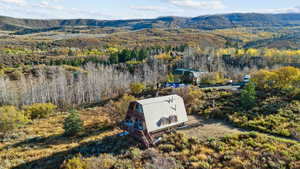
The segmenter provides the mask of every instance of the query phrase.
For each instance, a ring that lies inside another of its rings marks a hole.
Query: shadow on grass
[[[75,137],[68,137],[63,134],[56,135],[52,135],[47,137],[36,137],[29,139],[10,145],[8,145],[0,149],[0,151],[2,151],[6,149],[21,147],[30,147],[35,149],[36,148],[44,148],[53,145],[66,144],[74,142],[80,142],[78,141],[85,139],[83,138],[94,136],[102,133],[106,131],[111,130],[115,127],[113,126],[104,126],[106,127],[98,128],[90,127],[86,128],[84,132],[79,135]]]
[[[56,169],[60,167],[64,160],[69,159],[79,154],[79,153],[84,157],[98,156],[102,153],[110,153],[116,155],[122,154],[126,152],[130,147],[138,145],[138,143],[130,137],[128,136],[120,137],[116,135],[114,136],[110,136],[103,139],[84,143],[77,147],[75,147],[66,151],[58,152],[46,157],[42,158],[29,162],[24,163],[18,166],[14,167],[14,169],[41,169],[39,168],[48,169]]]

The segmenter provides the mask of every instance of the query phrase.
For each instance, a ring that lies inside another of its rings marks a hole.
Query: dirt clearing
[[[229,124],[225,122],[220,120],[210,119],[205,119],[201,117],[197,116],[188,116],[189,120],[187,123],[188,127],[184,127],[178,131],[181,132],[191,137],[197,137],[203,140],[205,140],[209,138],[217,138],[222,137],[226,135],[235,134],[239,133],[244,132],[243,130],[236,128],[233,127]]]

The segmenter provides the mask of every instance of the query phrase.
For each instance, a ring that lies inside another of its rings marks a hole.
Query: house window
[[[139,113],[143,113],[143,109],[141,105],[140,104],[136,104],[135,111]]]
[[[140,130],[144,130],[143,124],[141,120],[136,120],[134,124],[134,128]]]
[[[125,121],[124,124],[129,127],[132,127],[133,125],[133,121],[129,119]]]

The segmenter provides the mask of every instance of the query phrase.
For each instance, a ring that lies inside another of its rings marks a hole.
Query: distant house
[[[174,74],[175,82],[187,83],[191,83],[196,85],[200,84],[201,78],[201,76],[208,73],[209,72],[202,71],[191,69],[187,69],[179,68],[181,69],[176,69],[172,72],[173,76]]]

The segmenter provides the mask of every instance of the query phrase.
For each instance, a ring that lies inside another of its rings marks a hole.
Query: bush
[[[134,162],[133,164],[132,160],[126,159],[119,159],[116,163],[114,167],[114,168],[119,169],[133,169],[135,168],[134,166]]]
[[[3,69],[0,69],[0,77],[6,76],[5,75],[5,73]]]
[[[23,106],[23,108],[26,113],[31,119],[42,118],[48,117],[50,114],[54,113],[54,112],[57,107],[57,106],[54,105],[50,103],[36,103],[30,106]]]
[[[167,75],[167,82],[172,83],[170,82],[175,82],[175,78],[173,74],[171,73]]]
[[[161,144],[160,146],[159,144],[159,149],[164,152],[170,152],[174,151],[176,147],[174,145],[170,144]]]
[[[81,156],[77,156],[77,157],[72,158],[66,161],[61,168],[66,169],[86,169],[88,168],[87,165],[86,161],[84,159],[83,160]]]
[[[4,133],[5,133],[25,124],[28,120],[27,116],[25,115],[23,111],[21,111],[17,110],[14,106],[2,106],[4,107],[0,107],[0,131]]]
[[[137,99],[133,96],[129,95],[124,95],[119,102],[115,103],[116,113],[117,113],[122,116],[125,116],[127,112],[130,102],[134,101]]]
[[[289,91],[289,95],[291,95],[292,96],[294,100],[300,100],[300,89],[299,88],[295,88]]]
[[[87,163],[88,169],[111,169],[116,164],[117,160],[115,157],[109,154],[102,154],[98,157],[93,157],[87,160]]]
[[[17,70],[13,71],[13,72],[9,74],[9,78],[12,80],[20,80],[23,74],[21,71]]]
[[[146,86],[144,84],[140,83],[131,83],[130,85],[130,89],[131,93],[135,94],[139,94],[145,90]]]
[[[133,159],[137,159],[141,157],[142,153],[140,149],[136,148],[130,148],[129,153],[130,151],[130,158]]]
[[[64,124],[65,135],[69,136],[73,136],[77,134],[83,130],[83,121],[81,120],[79,115],[78,112],[74,111],[71,111],[70,115],[65,119]]]
[[[196,87],[186,87],[188,88],[183,88],[175,89],[175,94],[177,94],[183,98],[185,103],[186,107],[188,113],[192,113],[199,112],[201,107],[203,106],[203,92],[200,88]]]
[[[215,73],[206,74],[206,75],[202,77],[201,82],[203,84],[224,84],[229,80],[225,78],[224,77],[222,74],[223,73],[218,72],[213,72]]]
[[[66,71],[75,72],[86,73],[88,72],[79,67],[67,65],[63,65],[63,67]]]

